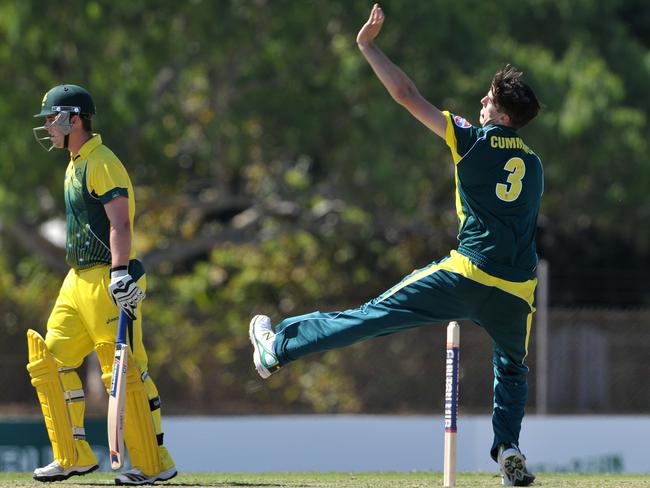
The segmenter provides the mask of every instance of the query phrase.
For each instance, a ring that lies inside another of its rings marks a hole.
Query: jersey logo
[[[460,116],[456,115],[454,117],[454,122],[458,127],[466,129],[467,128],[471,127],[471,124],[464,118]]]

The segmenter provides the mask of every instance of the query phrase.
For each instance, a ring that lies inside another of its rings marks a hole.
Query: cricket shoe
[[[253,361],[258,374],[264,379],[268,378],[271,374],[280,368],[279,362],[274,350],[275,339],[276,335],[272,329],[270,318],[264,315],[255,315],[250,323],[249,330],[250,340],[254,348]]]
[[[529,486],[534,482],[535,476],[527,470],[526,466],[525,457],[516,446],[511,446],[507,447],[500,445],[498,453],[498,461],[502,476],[502,485],[507,486]]]
[[[178,472],[174,466],[172,467],[157,474],[158,475],[149,476],[145,474],[138,468],[133,468],[115,477],[115,485],[133,486],[142,485],[151,485],[158,481],[167,481],[175,477]]]
[[[56,460],[46,466],[35,469],[33,473],[33,479],[43,482],[63,481],[73,476],[81,476],[92,472],[98,469],[98,465],[97,464],[86,466],[74,466],[67,468],[63,468],[57,460]]]

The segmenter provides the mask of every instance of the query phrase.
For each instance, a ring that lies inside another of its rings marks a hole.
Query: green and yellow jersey
[[[67,226],[66,247],[66,261],[74,269],[84,269],[100,264],[111,264],[110,237],[110,223],[103,205],[120,196],[128,197],[129,213],[132,236],[135,211],[134,191],[128,173],[120,161],[110,149],[103,145],[99,134],[94,134],[80,149],[78,154],[70,161],[65,174],[64,190]],[[135,257],[134,246],[131,246],[131,260]]]
[[[543,188],[543,167],[540,159],[522,140],[513,128],[498,125],[474,126],[461,117],[444,111],[447,120],[446,143],[450,147],[455,165],[456,193],[456,209],[459,219],[458,252],[468,258],[478,267],[490,275],[507,280],[520,282],[535,278],[537,258],[535,241],[537,222]]]

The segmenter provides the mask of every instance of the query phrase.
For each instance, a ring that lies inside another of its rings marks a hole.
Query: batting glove
[[[111,269],[111,282],[108,288],[111,297],[114,303],[123,310],[130,319],[135,320],[135,310],[139,302],[143,300],[146,296],[144,292],[136,283],[128,272],[127,266],[119,266]]]

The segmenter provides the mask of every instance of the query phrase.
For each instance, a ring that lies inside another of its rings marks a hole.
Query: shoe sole
[[[50,476],[41,476],[39,477],[35,475],[33,477],[34,480],[41,482],[53,482],[66,480],[73,476],[83,476],[87,474],[91,473],[99,468],[99,465],[94,465],[89,469],[85,471],[73,471],[67,474],[61,474]]]
[[[513,454],[504,459],[501,464],[501,468],[504,474],[513,480],[513,485],[506,485],[507,486],[528,486],[534,482],[536,476],[525,472],[525,459],[520,455]],[[523,473],[524,474],[518,477],[518,473]],[[502,484],[506,484],[503,481]]]
[[[254,331],[255,324],[258,318],[263,317],[260,315],[255,315],[252,319],[249,325],[249,338],[254,348],[253,361],[256,369],[258,373],[263,379],[267,379],[271,374],[267,368],[262,365],[261,361],[261,357],[259,349],[258,342],[255,336]]]
[[[118,479],[114,480],[116,486],[137,486],[152,485],[157,482],[160,481],[164,482],[172,479],[178,475],[178,471],[174,471],[170,476],[164,477],[157,477],[154,479],[149,479],[144,481],[138,482],[125,483]]]
[[[179,471],[174,471],[171,475],[165,478],[157,478],[157,481],[167,481],[177,476],[178,472]]]

